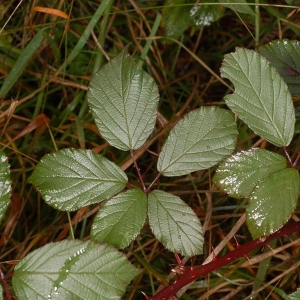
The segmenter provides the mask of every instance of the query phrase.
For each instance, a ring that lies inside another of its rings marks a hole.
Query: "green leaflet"
[[[91,300],[106,299],[120,299],[125,291],[125,286],[140,272],[130,264],[124,255],[113,248],[105,244],[97,244],[90,241],[79,241],[73,240],[48,244],[32,252],[20,261],[15,268],[12,283],[17,295],[18,299],[43,299],[47,300],[60,299],[87,299]]]
[[[117,165],[103,157],[89,150],[79,149],[64,149],[45,156],[37,165],[32,175],[29,180],[41,193],[45,201],[50,205],[58,209],[65,211],[73,211],[91,204],[97,203],[112,196],[122,190],[126,186],[127,180],[127,176]]]
[[[204,240],[202,231],[202,227],[197,216],[191,208],[178,197],[173,195],[159,190],[155,190],[148,195],[148,210],[149,224],[155,236],[160,242],[164,244],[167,249],[173,252],[180,253],[185,256],[187,255],[191,256],[203,253],[203,244]]]
[[[174,126],[159,156],[157,167],[159,172],[166,176],[175,176],[184,175],[194,171],[205,169],[209,168],[217,164],[223,159],[231,154],[235,148],[237,132],[233,114],[229,111],[214,107],[203,107],[193,111],[188,114]]]
[[[213,180],[218,186],[219,188],[228,193],[231,197],[238,198],[249,197],[256,185],[271,174],[275,172],[286,168],[287,164],[286,159],[282,156],[273,152],[261,149],[252,149],[247,151],[243,151],[233,155],[224,160],[217,169],[216,174]]]
[[[122,150],[137,149],[141,147],[152,132],[156,121],[157,107],[159,99],[158,89],[156,84],[152,77],[140,68],[136,66],[133,60],[127,53],[126,47],[117,57],[109,62],[94,75],[90,83],[87,97],[93,116],[102,136],[113,146]]]
[[[277,146],[288,146],[294,134],[295,114],[291,95],[286,84],[283,79],[276,70],[265,58],[254,51],[241,48],[237,48],[236,52],[225,55],[225,59],[221,68],[221,75],[231,80],[235,87],[235,93],[224,97],[227,104],[252,130],[265,139]]]
[[[264,56],[267,60],[271,62],[278,72],[286,82],[292,95],[300,97],[300,42],[295,40],[295,41],[285,39],[279,40],[273,41],[263,46],[259,47],[259,53]]]
[[[267,236],[276,231],[286,223],[297,205],[299,193],[299,174],[297,170],[290,168],[286,168],[270,175],[259,183],[249,198],[249,204],[246,211],[248,228],[252,235],[253,239],[263,236]]]
[[[204,4],[207,2],[211,4],[211,1],[207,0],[203,0],[195,6],[195,1],[191,0],[167,0],[164,6],[163,11],[163,15],[162,24],[165,29],[166,36],[174,39],[178,39],[184,32],[188,27],[193,26],[197,29],[206,26],[210,26],[214,22],[218,20],[222,17],[224,13],[224,9],[223,5],[219,5],[216,3],[215,5],[208,5]]]
[[[11,187],[10,173],[9,166],[6,155],[5,154],[1,149],[0,152],[0,222],[3,217],[5,213],[10,202],[10,196],[12,188]]]
[[[299,300],[300,298],[300,288],[298,288],[297,291],[289,295],[289,296],[288,300]]]
[[[250,5],[247,5],[247,1],[245,0],[233,0],[227,1],[230,3],[228,4],[223,3],[226,1],[222,0],[219,0],[220,3],[225,6],[237,12],[247,14],[254,16],[255,16],[255,14]]]
[[[147,209],[147,195],[141,190],[128,190],[128,191],[120,194],[114,197],[107,202],[105,204],[98,212],[94,219],[91,231],[91,237],[96,240],[102,242],[106,242],[118,248],[125,248],[136,238],[145,222]]]

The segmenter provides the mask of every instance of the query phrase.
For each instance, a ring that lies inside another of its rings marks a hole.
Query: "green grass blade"
[[[98,22],[104,11],[105,11],[111,0],[104,0],[100,5],[94,15],[91,19],[85,30],[78,41],[74,48],[63,64],[60,66],[59,71],[64,70],[77,56],[85,45],[93,29]]]
[[[144,47],[140,57],[142,59],[138,62],[137,66],[140,67],[142,67],[142,65],[146,57],[151,45],[153,41],[152,37],[154,37],[155,36],[161,22],[162,16],[160,13],[157,13],[157,15],[150,33],[149,38],[146,43]]]
[[[41,44],[45,37],[45,33],[44,30],[46,29],[42,29],[37,33],[25,48],[20,55],[13,67],[8,76],[5,80],[1,88],[0,93],[0,98],[7,94],[11,88],[16,82],[24,70],[28,62],[32,57]]]

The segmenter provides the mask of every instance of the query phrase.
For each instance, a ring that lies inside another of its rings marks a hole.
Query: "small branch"
[[[293,164],[293,167],[297,167],[298,162],[300,158],[300,151],[299,151],[295,160]]]
[[[1,268],[0,269],[0,279],[2,282],[5,293],[7,300],[11,300],[12,299],[8,289],[7,282],[3,272]]]
[[[176,292],[186,285],[194,281],[202,276],[204,276],[230,263],[239,258],[241,258],[247,255],[252,251],[257,248],[267,246],[269,242],[275,239],[279,238],[283,236],[287,236],[296,231],[300,231],[300,221],[287,225],[267,237],[262,237],[255,240],[247,243],[219,258],[207,264],[201,266],[195,269],[187,269],[183,276],[175,281],[171,284],[152,297],[146,297],[146,299],[153,300],[158,300],[167,299],[174,296]]]
[[[292,168],[294,166],[289,155],[285,146],[283,146],[283,148],[286,158],[287,158],[290,165]]]
[[[130,149],[130,154],[133,161],[133,163],[135,167],[140,181],[142,185],[143,191],[146,192],[147,190],[143,179],[138,166],[136,161],[134,157],[133,149]]]
[[[152,187],[157,181],[161,175],[161,173],[158,173],[158,174],[153,181],[148,187],[146,190],[146,193],[149,193]]]

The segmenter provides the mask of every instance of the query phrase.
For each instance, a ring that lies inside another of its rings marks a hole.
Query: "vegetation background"
[[[107,62],[106,54],[113,59],[128,43],[130,52],[160,86],[160,101],[157,128],[168,125],[172,127],[171,119],[179,112],[181,116],[198,107],[214,105],[225,108],[223,98],[229,90],[218,76],[224,54],[231,52],[237,47],[252,49],[277,39],[299,39],[300,21],[299,1],[248,1],[251,5],[230,6],[226,0],[222,5],[216,1],[201,1],[203,10],[197,23],[189,13],[197,1],[143,1],[125,0],[107,1],[107,7],[91,31],[88,26],[102,1],[71,0],[67,1],[3,1],[0,5],[0,83],[1,86],[26,46],[39,31],[45,29],[50,35],[40,45],[29,54],[12,87],[0,100],[0,145],[7,155],[10,163],[13,192],[6,217],[1,223],[0,256],[1,268],[7,279],[9,286],[15,264],[30,252],[48,243],[69,238],[71,222],[77,239],[89,239],[91,221],[101,205],[87,208],[71,214],[70,222],[66,213],[56,211],[43,202],[40,196],[27,181],[37,163],[45,154],[67,147],[90,149],[114,161],[138,181],[135,170],[129,161],[129,154],[109,146],[101,137],[90,114],[86,99],[86,93],[92,74]],[[278,243],[273,245],[275,252],[265,248],[263,252],[251,253],[251,258],[256,259],[256,264],[248,266],[246,258],[213,273],[191,286],[182,299],[247,299],[253,290],[258,290],[263,287],[255,299],[279,299],[273,288],[292,294],[300,285],[300,269],[295,266],[300,257],[299,243],[287,248]],[[245,203],[237,201],[220,192],[212,183],[214,168],[177,179],[166,177],[159,188],[179,196],[194,209],[206,229],[204,255],[191,260],[188,264],[199,265],[224,239],[235,226],[239,228],[236,237],[240,244],[249,241],[251,237],[241,218],[245,209]],[[173,255],[154,239],[149,228],[145,227],[137,240],[125,252],[133,265],[142,267],[135,254],[150,264],[144,270],[128,287],[125,299],[145,299],[141,292],[152,294],[158,286],[159,279],[170,274],[176,263]],[[159,153],[165,137],[163,136],[150,145],[147,150],[140,153],[139,164],[146,182],[152,182],[156,174],[155,153]],[[245,150],[254,146],[278,152],[279,150],[257,137],[244,123],[240,122],[237,150]],[[293,159],[296,155],[300,142],[299,135],[288,148]],[[233,250],[236,244],[232,239],[222,246],[221,254]],[[299,206],[291,218],[299,220]],[[295,107],[300,107],[300,99],[294,98]],[[299,233],[293,236],[300,241]],[[246,1],[230,1],[241,3]]]

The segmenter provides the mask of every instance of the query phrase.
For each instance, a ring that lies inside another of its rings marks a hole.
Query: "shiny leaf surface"
[[[103,299],[120,299],[125,292],[125,288],[134,277],[139,274],[139,270],[135,269],[128,261],[124,255],[113,248],[105,244],[97,244],[90,241],[86,242],[73,240],[48,244],[32,252],[18,263],[15,268],[12,283],[18,299],[43,299],[47,300],[84,299],[94,300]]]
[[[247,224],[253,238],[254,239],[263,236],[269,235],[277,230],[287,222],[297,205],[299,193],[299,175],[297,170],[291,168],[287,168],[272,174],[258,184],[249,198],[249,204],[246,211],[247,219]]]
[[[260,54],[264,56],[267,60],[271,62],[285,81],[289,88],[291,94],[295,96],[300,97],[300,42],[295,40],[295,41],[285,39],[273,41],[263,46],[259,47]]]
[[[5,154],[1,149],[0,152],[0,220],[2,219],[5,213],[10,202],[11,186],[10,173],[9,166],[6,155]]]
[[[176,39],[180,37],[183,33],[192,23],[190,13],[191,6],[187,5],[185,0],[166,0],[165,4],[163,8],[162,19],[162,26],[164,27],[166,36]]]
[[[159,99],[158,88],[153,78],[139,67],[136,66],[133,59],[127,53],[126,47],[119,55],[108,63],[95,74],[93,76],[88,90],[87,97],[93,116],[102,136],[113,146],[122,150],[136,149],[142,146],[153,130],[155,124],[157,112],[157,107]]]
[[[162,24],[165,29],[166,36],[176,39],[178,38],[183,34],[185,30],[191,26],[193,26],[197,29],[202,27],[211,25],[214,22],[218,20],[222,17],[224,13],[224,9],[223,5],[207,5],[204,3],[208,3],[212,4],[210,0],[203,0],[195,6],[195,0],[166,0],[163,10],[163,15]]]
[[[203,107],[193,111],[188,114],[174,126],[159,156],[157,167],[159,172],[166,176],[177,176],[187,174],[194,171],[206,169],[215,165],[232,153],[235,147],[237,132],[233,114],[226,110],[214,107]]]
[[[260,181],[273,173],[286,168],[287,164],[286,159],[282,156],[273,152],[261,149],[252,149],[248,151],[243,151],[233,155],[224,160],[217,169],[216,174],[213,180],[217,184],[219,188],[228,193],[231,197],[238,198],[248,197],[258,183]]]
[[[129,190],[114,197],[107,202],[100,210],[94,219],[91,232],[91,237],[96,240],[102,242],[106,242],[118,248],[125,248],[136,238],[145,222],[147,207],[147,196],[143,191],[135,189],[137,190]]]
[[[227,7],[237,12],[247,14],[254,16],[255,16],[255,14],[250,5],[248,5],[246,0],[230,0],[229,3],[229,4],[224,3],[224,1],[223,0],[219,0],[220,3],[226,7]]]
[[[225,59],[221,68],[221,75],[226,78],[232,81],[235,87],[235,93],[225,97],[226,104],[256,133],[276,146],[287,146],[290,142],[294,134],[295,114],[291,95],[286,84],[275,68],[262,56],[254,51],[242,48],[237,48],[236,52],[225,55]]]
[[[213,22],[215,22],[221,18],[223,16],[224,12],[224,6],[222,5],[207,5],[204,3],[208,3],[212,4],[210,0],[204,0],[206,1],[201,1],[201,5],[196,5],[190,9],[190,16],[194,25],[199,28],[206,26],[210,26]]]
[[[103,157],[89,150],[79,149],[64,149],[57,152],[44,156],[38,164],[29,180],[41,193],[45,201],[50,205],[58,209],[65,211],[73,211],[91,204],[97,203],[112,196],[120,191],[126,186],[127,180],[127,176],[117,165]]]
[[[300,288],[298,288],[297,291],[289,295],[288,300],[299,300],[300,298]]]
[[[180,253],[185,256],[187,255],[191,256],[203,253],[203,244],[204,240],[203,238],[202,227],[198,218],[194,211],[178,197],[168,193],[159,190],[155,190],[148,195],[148,214],[150,226],[156,238],[169,250],[173,252]]]

